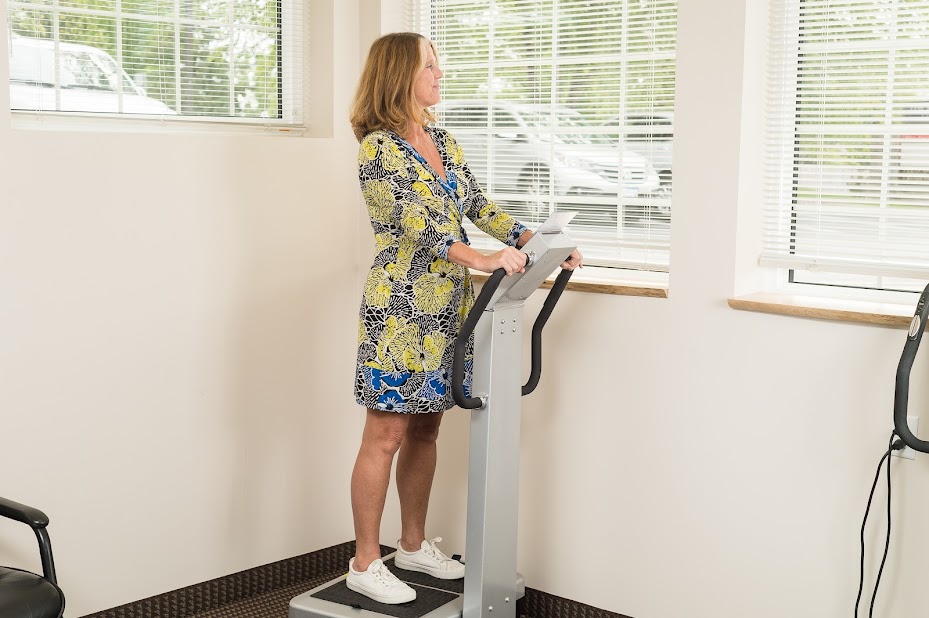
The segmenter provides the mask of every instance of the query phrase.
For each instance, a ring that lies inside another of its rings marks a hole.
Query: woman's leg
[[[443,413],[435,413],[412,415],[398,457],[396,477],[400,503],[402,530],[401,547],[408,551],[418,551],[425,537],[425,524],[430,494],[436,466],[437,455],[436,442]]]
[[[407,432],[411,415],[368,409],[361,444],[351,478],[351,495],[356,541],[355,561],[352,567],[357,571],[365,571],[371,562],[381,557],[379,533],[393,459]]]

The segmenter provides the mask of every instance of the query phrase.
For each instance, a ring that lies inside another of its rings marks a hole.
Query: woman
[[[376,259],[366,279],[359,323],[359,344],[355,383],[356,400],[367,409],[365,426],[350,485],[357,550],[349,565],[348,587],[384,604],[414,601],[416,591],[395,577],[381,561],[379,532],[393,458],[398,451],[396,478],[403,525],[394,564],[399,568],[423,572],[446,580],[464,577],[464,565],[445,556],[435,545],[440,539],[426,540],[424,527],[436,462],[436,441],[443,412],[454,406],[449,380],[457,331],[474,302],[469,268],[489,273],[503,267],[508,275],[524,271],[526,256],[516,248],[526,243],[533,233],[493,204],[470,173],[458,144],[449,133],[428,124],[434,120],[428,109],[440,101],[439,81],[442,77],[432,42],[415,33],[396,33],[381,37],[372,45],[352,106],[351,123],[359,143],[359,178],[376,238]],[[486,256],[470,247],[463,226],[463,216],[508,246]],[[575,251],[561,267],[571,269],[582,265],[581,254]],[[470,365],[464,384],[470,385]]]

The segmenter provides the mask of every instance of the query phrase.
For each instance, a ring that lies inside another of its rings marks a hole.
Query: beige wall
[[[331,136],[296,139],[210,136],[116,135],[14,131],[0,121],[0,433],[1,493],[47,510],[60,574],[73,617],[352,539],[347,483],[363,419],[350,394],[359,285],[370,256],[370,233],[358,197],[354,166],[356,145],[343,120],[367,41],[380,27],[394,29],[399,1],[316,2],[331,11]],[[904,337],[902,330],[734,312],[725,297],[753,282],[757,214],[764,7],[749,0],[681,0],[671,298],[662,300],[567,293],[546,329],[545,380],[524,404],[519,565],[531,587],[638,618],[846,616],[857,592],[858,534],[868,489],[890,429],[894,372]],[[923,614],[929,458],[895,460],[894,542],[877,606],[881,615],[911,616]],[[463,549],[468,418],[455,411],[447,416],[429,527],[451,552]],[[15,526],[0,523],[0,555],[35,561],[32,537]],[[927,363],[920,358],[914,371],[913,415],[926,405]],[[383,527],[383,543],[394,543],[399,531],[396,501],[390,498]],[[870,577],[879,563],[883,528],[868,530]],[[541,295],[528,302],[530,315],[541,305]],[[5,80],[5,54],[1,51],[0,84]]]
[[[0,493],[41,507],[52,517],[51,533],[62,585],[68,593],[69,616],[77,616],[351,539],[348,480],[361,419],[351,398],[357,307],[359,197],[355,165],[357,146],[344,118],[359,66],[359,9],[356,3],[312,2],[319,37],[329,37],[330,50],[316,62],[311,85],[332,100],[333,118],[323,119],[313,131],[330,137],[285,138],[209,135],[98,134],[11,130],[7,119],[0,121],[0,256],[0,377],[0,456],[3,470]],[[0,550],[32,559],[35,551],[27,530],[3,525]],[[7,81],[5,45],[0,60],[0,84]]]

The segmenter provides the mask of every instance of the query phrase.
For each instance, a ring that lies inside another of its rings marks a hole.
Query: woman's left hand
[[[561,265],[561,268],[567,270],[573,270],[576,268],[583,268],[583,256],[576,248]],[[533,231],[526,230],[520,238],[517,245],[520,248],[524,247],[525,245],[533,235]]]
[[[561,268],[567,270],[572,271],[576,268],[583,268],[583,257],[579,250],[574,249],[565,261],[561,264]]]

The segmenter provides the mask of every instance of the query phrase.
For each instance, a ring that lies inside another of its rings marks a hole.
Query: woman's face
[[[424,38],[421,42],[422,56],[423,60],[421,69],[414,81],[414,94],[418,107],[425,108],[435,105],[440,101],[440,90],[439,81],[443,74],[438,65],[433,46]]]

